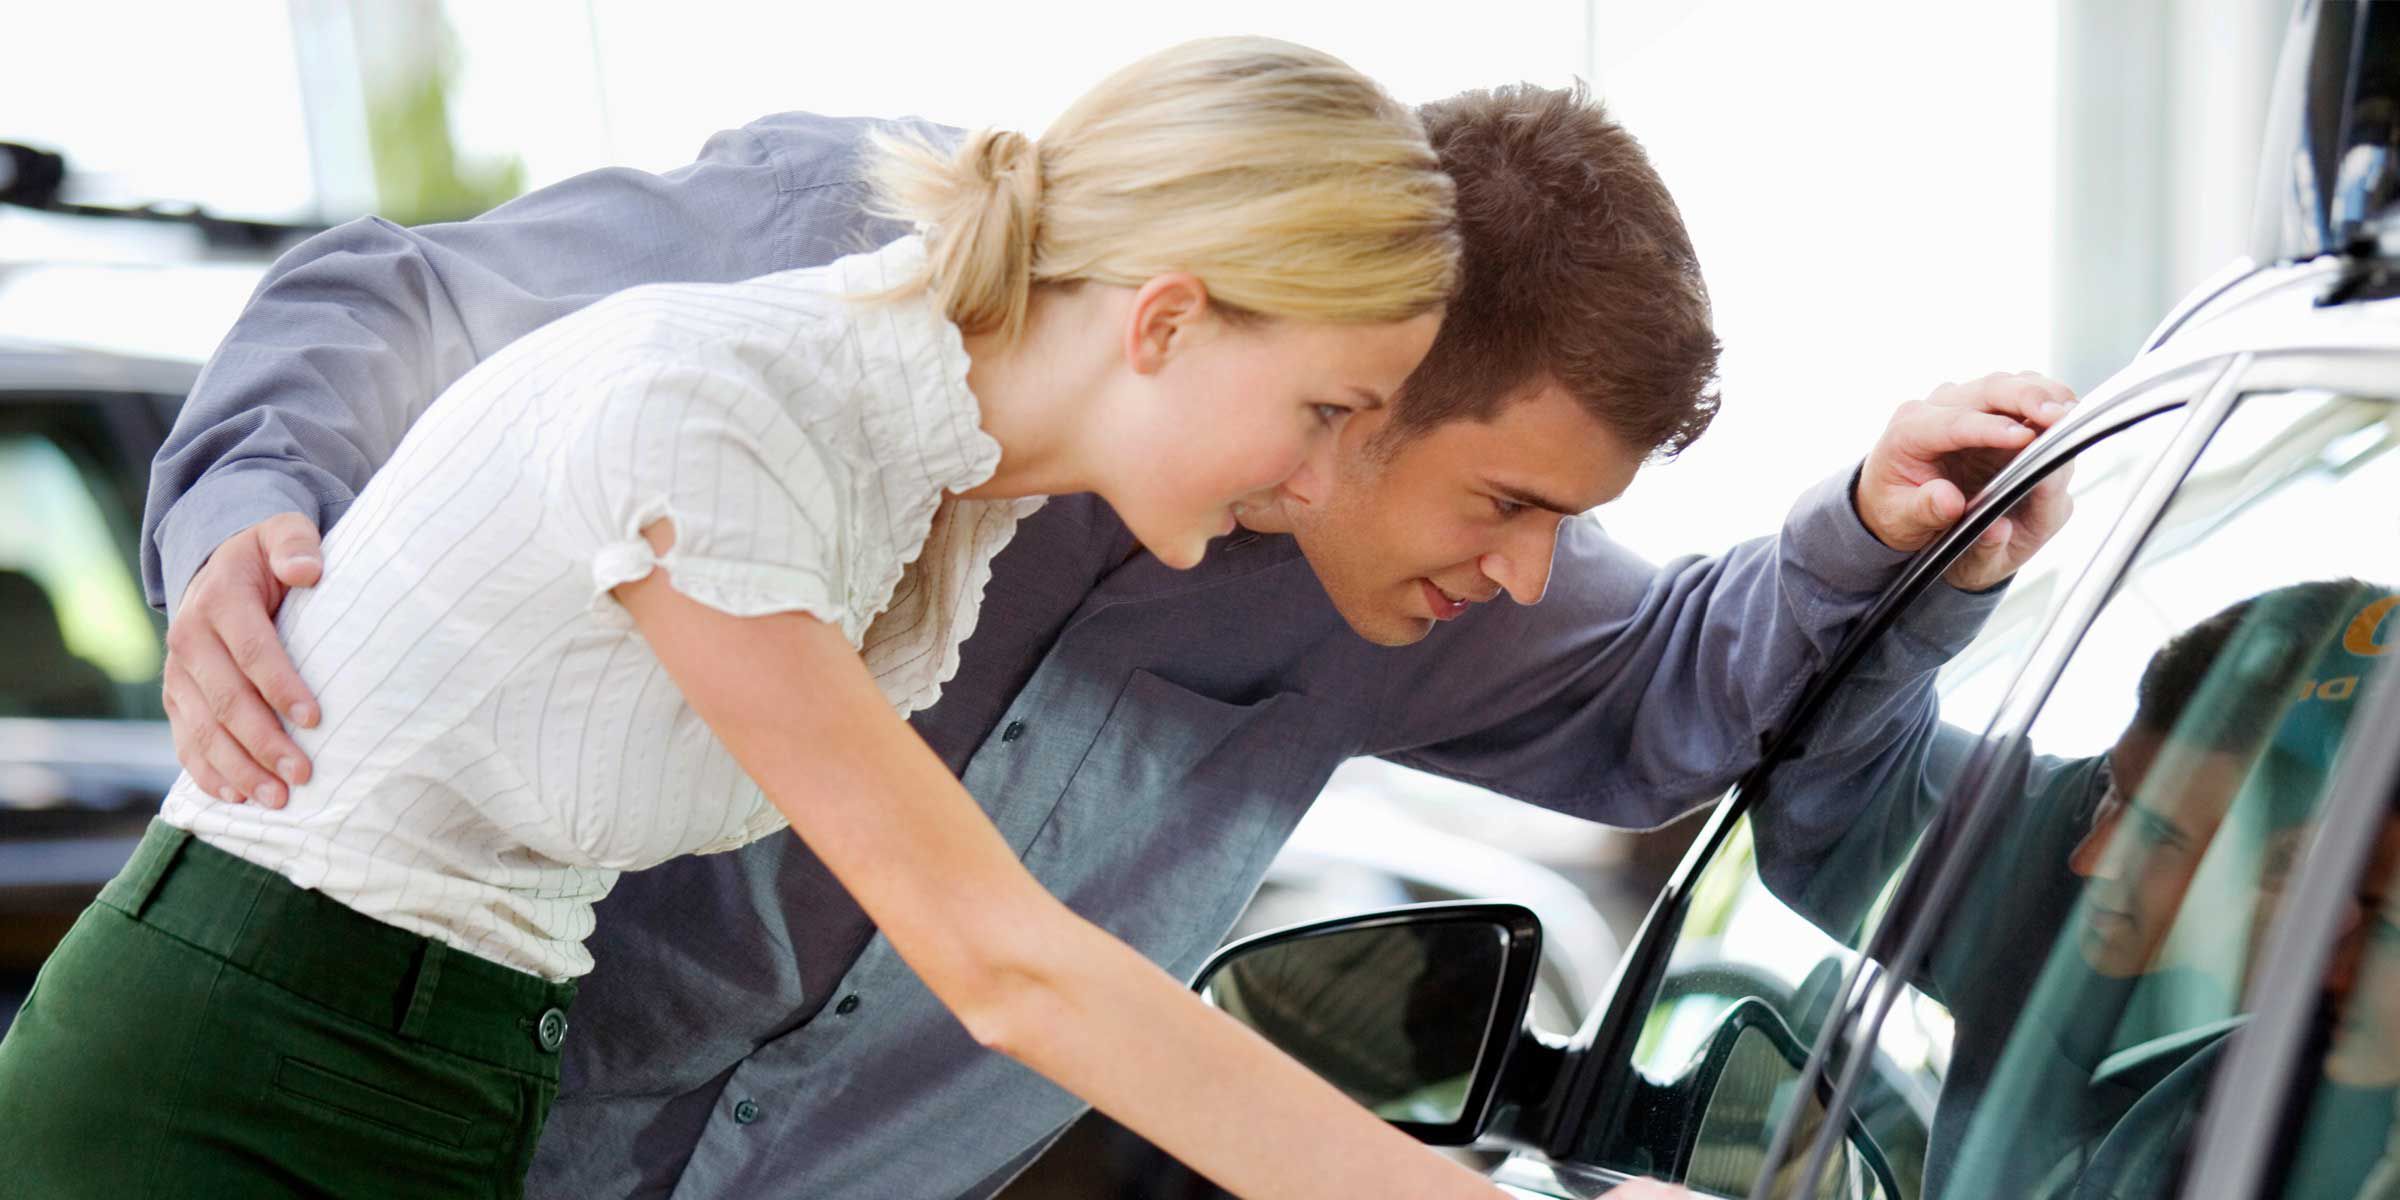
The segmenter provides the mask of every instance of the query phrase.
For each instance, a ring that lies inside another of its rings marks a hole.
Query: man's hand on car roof
[[[1924,399],[1900,405],[1861,469],[1855,499],[1859,516],[1870,532],[1892,549],[1912,552],[1930,543],[1963,517],[1971,500],[2023,449],[2070,410],[2076,397],[2066,386],[2036,373],[1993,374],[1965,384],[1943,384]],[[2055,473],[1986,530],[1944,576],[1953,585],[1969,592],[1993,587],[2013,574],[2064,524],[2071,509],[2064,472]]]

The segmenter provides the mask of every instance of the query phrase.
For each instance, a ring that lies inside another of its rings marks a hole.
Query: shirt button
[[[737,1124],[746,1125],[753,1123],[761,1116],[761,1109],[753,1100],[745,1098],[736,1103],[733,1109],[733,1115]]]
[[[1024,721],[1012,721],[1003,731],[1001,739],[1004,743],[1017,741],[1023,734],[1025,729]]]
[[[847,1015],[855,1011],[861,1005],[858,995],[852,994],[845,997],[839,1001],[835,1007],[836,1015]]]

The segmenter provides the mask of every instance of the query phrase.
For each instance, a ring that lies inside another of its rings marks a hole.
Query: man
[[[1716,345],[1696,262],[1672,202],[1631,138],[1577,92],[1512,87],[1428,106],[1428,128],[1459,186],[1468,268],[1432,354],[1392,410],[1349,422],[1333,499],[1257,512],[1194,571],[1165,569],[1090,497],[1059,497],[1028,521],[995,566],[978,630],[940,704],[912,719],[1046,885],[1085,915],[1187,977],[1226,931],[1284,838],[1341,760],[1374,753],[1616,825],[1652,827],[1711,797],[1746,767],[1815,671],[1907,555],[1958,516],[1976,475],[2020,448],[2072,398],[2045,380],[1996,376],[1901,408],[1872,456],[1803,497],[1782,536],[1658,571],[1570,516],[1615,498],[1645,460],[1681,449],[1713,415]],[[271,804],[307,770],[275,718],[319,719],[269,624],[285,589],[315,579],[315,542],[440,388],[500,344],[608,292],[653,279],[734,279],[822,261],[899,233],[860,214],[859,153],[871,123],[784,114],[714,138],[696,164],[665,176],[603,170],[525,197],[473,222],[408,231],[369,219],[324,234],[280,262],[207,370],[156,467],[144,551],[151,597],[174,612],[166,695],[181,758],[204,786]],[[601,909],[558,1102],[529,1184],[536,1195],[988,1195],[1080,1112],[1074,1099],[971,1043],[796,838],[628,876]],[[2047,496],[1955,568],[1944,604],[1966,628],[2064,514]]]

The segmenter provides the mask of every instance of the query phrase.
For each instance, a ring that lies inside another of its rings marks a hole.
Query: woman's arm
[[[966,790],[894,711],[840,631],[801,613],[738,618],[704,606],[672,589],[665,566],[613,590],[689,702],[907,961],[978,1042],[1024,1063],[1239,1195],[1313,1197],[1343,1191],[1369,1195],[1493,1197],[1497,1189],[1379,1120],[1104,931],[1075,915],[1036,882]],[[643,532],[663,553],[673,536],[662,521]]]

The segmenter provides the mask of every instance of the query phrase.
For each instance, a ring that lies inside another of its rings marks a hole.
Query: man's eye
[[[1500,498],[1494,497],[1492,501],[1493,508],[1498,516],[1504,519],[1513,517],[1524,510],[1526,506],[1522,504]]]
[[[1329,427],[1337,427],[1354,410],[1340,405],[1320,403],[1311,406],[1321,423]]]

